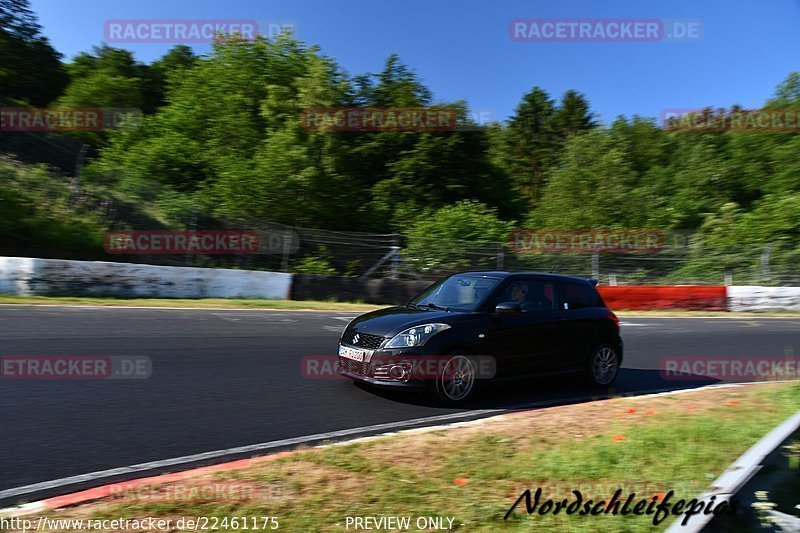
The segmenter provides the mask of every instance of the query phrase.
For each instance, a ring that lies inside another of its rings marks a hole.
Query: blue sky
[[[556,97],[571,88],[585,93],[602,121],[606,122],[621,114],[658,117],[663,109],[740,105],[751,107],[761,105],[790,71],[800,71],[800,0],[716,0],[624,1],[602,0],[238,0],[137,0],[133,1],[83,0],[30,0],[46,35],[67,59],[104,41],[104,22],[115,19],[233,19],[294,21],[299,39],[319,46],[351,74],[380,71],[386,57],[394,52],[420,76],[439,101],[466,100],[473,109],[503,119],[511,114],[523,94],[537,84]],[[703,38],[687,42],[515,42],[508,34],[509,21],[521,18],[573,19],[624,18],[692,19],[702,21]],[[112,45],[132,50],[140,61],[150,62],[164,53],[173,45],[151,43]],[[208,52],[208,45],[192,45],[198,53]]]

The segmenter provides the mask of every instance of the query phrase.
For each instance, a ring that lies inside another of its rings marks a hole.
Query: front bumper
[[[425,380],[416,378],[412,372],[412,365],[404,360],[404,356],[410,359],[419,359],[420,354],[403,352],[399,350],[373,350],[363,362],[354,360],[340,356],[337,357],[337,373],[345,377],[372,385],[384,387],[408,389],[419,389],[424,388],[426,384]]]

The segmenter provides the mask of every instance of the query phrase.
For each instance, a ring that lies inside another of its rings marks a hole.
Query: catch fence
[[[245,256],[187,256],[186,261],[195,266],[219,266],[363,278],[384,278],[432,280],[446,274],[466,270],[529,270],[600,279],[603,285],[689,284],[708,285],[753,285],[800,286],[800,245],[788,242],[757,243],[723,247],[702,245],[692,233],[674,232],[654,249],[626,252],[590,246],[578,250],[553,247],[542,250],[521,250],[511,242],[450,240],[433,237],[410,237],[400,234],[381,234],[313,229],[289,226],[260,220],[248,219],[226,226],[253,229],[260,234],[259,253]]]

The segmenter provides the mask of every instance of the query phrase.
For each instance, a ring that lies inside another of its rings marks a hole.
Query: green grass
[[[20,296],[0,294],[0,304],[31,305],[65,305],[110,306],[166,307],[197,308],[249,308],[253,309],[343,311],[369,311],[389,306],[390,304],[377,305],[358,302],[273,300],[261,299],[227,299],[217,298],[195,299],[136,298],[84,297]],[[690,311],[668,310],[634,311],[614,311],[619,317],[748,317],[752,318],[765,317],[776,317],[795,318],[800,317],[800,311],[740,312]]]
[[[507,521],[502,517],[524,489],[542,487],[545,498],[570,497],[571,489],[581,490],[586,498],[607,499],[617,487],[645,498],[674,489],[676,498],[689,499],[703,491],[725,468],[770,430],[800,408],[800,382],[713,389],[651,398],[623,398],[496,418],[479,424],[405,434],[318,449],[260,462],[245,469],[208,474],[192,482],[202,486],[209,483],[248,482],[262,488],[269,497],[238,501],[167,501],[156,503],[135,500],[101,501],[65,511],[62,515],[101,518],[154,516],[279,516],[281,530],[343,531],[346,517],[358,516],[424,516],[455,517],[456,528],[465,531],[648,531],[653,528],[652,516],[579,516],[527,515],[522,503]],[[668,526],[672,518],[661,523],[658,530]]]
[[[784,310],[749,312],[709,311],[685,310],[614,310],[615,314],[620,317],[696,317],[758,318],[760,317],[777,318],[796,318],[800,317],[800,311]]]
[[[275,300],[261,299],[227,299],[217,298],[195,299],[121,298],[91,297],[57,297],[0,295],[0,304],[31,305],[69,305],[102,306],[167,307],[196,308],[242,308],[288,310],[317,310],[368,311],[387,306],[374,305],[355,302]]]

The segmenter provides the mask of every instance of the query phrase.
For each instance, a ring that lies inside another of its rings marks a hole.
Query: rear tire
[[[453,406],[462,405],[473,397],[476,387],[476,370],[474,362],[466,354],[455,353],[440,357],[449,358],[444,364],[442,370],[433,381],[428,382],[428,392],[433,399],[440,403]]]
[[[594,388],[603,388],[610,387],[616,379],[619,371],[620,358],[616,348],[612,344],[604,343],[594,349],[588,360],[586,371],[586,378],[590,386]]]

